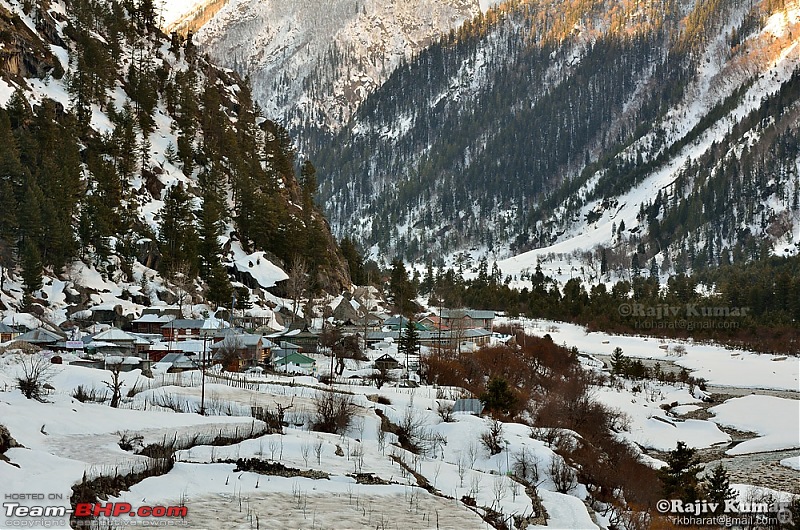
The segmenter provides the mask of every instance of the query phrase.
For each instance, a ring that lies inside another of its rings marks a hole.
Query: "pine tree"
[[[628,358],[624,356],[623,351],[620,347],[617,347],[613,350],[610,362],[612,369],[612,373],[615,375],[621,375],[625,373],[628,367],[629,362]]]
[[[160,270],[165,273],[175,270],[181,266],[186,265],[191,275],[196,275],[198,267],[197,258],[198,239],[194,224],[194,216],[189,195],[183,187],[182,183],[178,183],[166,192],[159,225],[159,243],[162,255]]]
[[[517,402],[517,397],[506,379],[502,377],[493,377],[487,385],[486,390],[479,398],[483,401],[487,409],[503,414],[507,413],[513,409]]]
[[[211,270],[207,282],[208,290],[206,294],[206,299],[215,306],[223,306],[228,303],[231,299],[233,291],[227,272],[224,266],[220,264],[215,264]]]
[[[690,504],[699,498],[698,484],[697,474],[702,470],[693,448],[689,448],[684,441],[678,441],[675,450],[670,451],[667,457],[667,466],[659,470],[659,477],[662,483],[662,490],[663,498],[670,499],[679,499]]]
[[[406,370],[409,366],[409,357],[412,355],[417,355],[419,352],[419,334],[414,323],[410,320],[408,320],[406,325],[401,332],[398,345],[398,353],[401,355],[405,355],[406,363]]]
[[[719,505],[715,513],[718,514],[722,512],[724,508],[725,502],[736,498],[738,493],[731,487],[728,472],[721,463],[718,463],[704,479],[704,486],[709,502],[717,503]]]
[[[631,262],[631,268],[632,276],[635,276],[633,277],[639,276],[641,267],[640,265],[639,256],[638,252],[634,253]]]
[[[367,282],[364,276],[364,268],[363,259],[352,239],[345,237],[340,241],[340,249],[344,258],[347,262],[352,283],[356,285],[363,285]]]
[[[22,277],[25,294],[30,296],[41,288],[43,283],[42,273],[43,273],[41,256],[36,244],[31,239],[27,239],[23,244],[21,252]]]
[[[395,306],[400,314],[409,314],[413,312],[413,301],[414,295],[413,288],[404,265],[402,261],[396,259],[392,261],[389,290]]]

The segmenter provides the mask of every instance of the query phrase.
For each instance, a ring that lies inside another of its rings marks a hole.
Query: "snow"
[[[565,529],[569,528],[578,529],[597,529],[598,527],[590,518],[582,501],[574,497],[556,492],[542,490],[540,496],[550,518],[547,525],[554,528],[560,528]]]
[[[359,413],[345,436],[310,432],[305,425],[317,388],[326,388],[310,377],[253,376],[262,382],[256,391],[213,383],[217,378],[209,373],[206,386],[207,405],[244,411],[258,400],[270,407],[273,403],[292,404],[286,415],[290,425],[283,435],[267,435],[226,446],[197,446],[178,452],[176,466],[165,475],[148,478],[110,500],[126,501],[135,506],[157,504],[166,506],[184,503],[188,507],[187,526],[195,527],[224,519],[226,528],[250,528],[247,514],[255,514],[266,527],[373,528],[383,521],[401,521],[413,527],[430,527],[436,520],[441,528],[475,528],[485,526],[476,513],[456,500],[435,496],[416,486],[416,480],[391,458],[398,458],[424,476],[442,494],[458,499],[471,493],[479,506],[493,506],[506,514],[532,514],[532,503],[522,488],[504,475],[516,454],[524,448],[544,463],[555,456],[543,442],[531,439],[528,426],[506,423],[503,429],[505,451],[490,457],[481,447],[478,436],[488,428],[488,420],[461,414],[454,423],[442,423],[434,411],[446,389],[350,386]],[[65,496],[54,504],[67,505],[71,486],[86,472],[92,475],[115,467],[123,469],[141,466],[145,458],[122,450],[118,445],[121,431],[143,435],[145,445],[172,436],[182,437],[251,425],[252,418],[233,416],[203,416],[162,411],[157,407],[141,410],[142,403],[157,396],[174,396],[178,401],[199,402],[199,373],[162,374],[155,380],[144,378],[138,370],[122,374],[124,395],[132,387],[148,388],[123,401],[124,408],[113,409],[106,404],[78,402],[69,395],[78,385],[103,391],[110,372],[67,365],[54,365],[53,392],[44,403],[27,399],[1,381],[11,382],[18,369],[14,355],[0,356],[0,418],[23,448],[9,450],[5,455],[20,468],[4,465],[0,494],[23,491]],[[378,442],[379,419],[371,410],[378,407],[395,422],[412,413],[428,429],[448,442],[415,456],[393,445],[395,436],[387,433],[385,446]],[[539,490],[550,517],[550,528],[596,528],[582,501],[587,491],[581,484],[569,496],[551,492],[553,485],[543,472]],[[241,458],[277,459],[289,467],[325,471],[330,479],[291,478],[233,471],[233,465],[218,460]],[[346,475],[362,471],[372,473],[390,483],[386,485],[362,485]],[[380,406],[366,399],[366,393],[384,395],[392,404]],[[457,460],[466,461],[469,454],[474,456],[461,482]],[[318,442],[322,445],[319,461],[307,448]],[[52,528],[67,528],[53,521]],[[336,456],[337,445],[344,456]]]
[[[260,251],[248,254],[243,251],[239,243],[235,241],[231,246],[231,250],[233,253],[233,263],[237,270],[241,272],[250,274],[257,283],[263,288],[273,287],[278,282],[283,281],[289,278],[288,274],[267,259],[264,252]]]
[[[693,403],[700,401],[690,395],[687,389],[679,389],[666,385],[650,383],[650,388],[642,392],[619,391],[604,387],[594,395],[601,403],[624,412],[630,421],[629,431],[621,433],[624,437],[644,448],[665,451],[673,450],[678,441],[684,441],[689,447],[704,448],[730,442],[730,436],[720,430],[716,423],[700,420],[683,420],[669,416],[661,407],[662,404],[667,404],[677,401],[681,403]],[[656,399],[648,399],[648,392],[657,395]]]
[[[492,7],[493,7],[501,3],[502,0],[480,0],[480,7],[482,12],[485,13]]]
[[[758,438],[747,440],[726,451],[727,455],[739,455],[748,453],[800,448],[800,400],[763,395],[751,395],[731,399],[722,404],[709,409],[715,416],[711,419],[718,424],[732,427],[744,431],[750,431],[760,434]]]
[[[800,471],[800,455],[795,456],[787,458],[780,461],[780,464],[788,468]]]
[[[34,315],[29,313],[11,313],[2,318],[2,323],[12,327],[19,326],[23,326],[29,329],[35,329],[42,326],[42,321]]]
[[[525,324],[527,332],[539,336],[550,334],[555,343],[577,347],[581,353],[593,355],[609,355],[619,346],[627,357],[668,361],[690,370],[692,376],[704,378],[708,384],[746,388],[783,390],[797,392],[800,387],[800,363],[797,358],[757,353],[745,350],[732,350],[720,345],[678,340],[663,341],[652,337],[615,335],[601,332],[587,332],[584,327],[573,324],[541,320],[507,320],[500,318],[497,323],[507,322]],[[675,355],[674,350],[675,345],[683,345],[687,351],[684,356]],[[664,350],[658,346],[668,346]]]

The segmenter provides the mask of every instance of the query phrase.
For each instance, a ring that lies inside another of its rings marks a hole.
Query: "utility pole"
[[[236,296],[235,291],[233,295],[232,293],[232,300],[231,311],[229,317],[229,326],[232,330],[233,328],[232,322],[233,320],[233,314],[236,301]]]
[[[204,333],[203,338],[203,349],[201,363],[201,409],[200,414],[204,416],[205,414],[204,398],[205,394],[205,380],[206,364],[207,342],[208,337],[207,333]]]

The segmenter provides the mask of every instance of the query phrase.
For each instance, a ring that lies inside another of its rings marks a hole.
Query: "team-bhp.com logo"
[[[23,505],[18,502],[5,502],[3,506],[6,526],[20,527],[31,526],[24,523],[26,518],[65,518],[71,516],[78,519],[98,517],[115,518],[124,517],[155,518],[160,521],[178,518],[185,518],[189,512],[186,506],[142,506],[135,508],[129,503],[124,502],[94,503],[78,503],[73,510],[64,506]]]
[[[186,517],[188,510],[186,506],[143,506],[139,507],[134,510],[130,503],[120,502],[118,503],[78,503],[75,508],[73,514],[75,518],[104,516],[107,517],[120,517],[126,515],[132,517],[147,517],[166,518]]]

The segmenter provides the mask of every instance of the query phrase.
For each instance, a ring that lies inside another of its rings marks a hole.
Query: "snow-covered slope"
[[[322,195],[335,232],[355,237],[378,256],[399,255],[410,261],[440,260],[466,250],[500,259],[535,248],[531,255],[499,264],[505,274],[517,275],[544,256],[556,255],[550,275],[560,268],[569,278],[571,266],[592,268],[582,254],[609,248],[629,269],[633,252],[662,266],[667,250],[673,262],[689,246],[712,256],[706,261],[716,265],[722,250],[765,241],[779,254],[796,251],[800,225],[799,180],[800,155],[794,147],[798,129],[795,71],[800,67],[797,2],[750,4],[736,1],[664,3],[652,9],[635,4],[565,2],[560,8],[545,0],[505,4],[459,30],[454,38],[433,46],[395,73],[365,103],[343,131],[311,149],[323,173]],[[563,8],[564,19],[554,25],[546,13]],[[573,251],[580,262],[565,265]]]
[[[407,61],[439,37],[478,13],[482,4],[475,0],[412,0],[403,2],[380,0],[338,0],[325,2],[304,0],[278,1],[233,0],[197,33],[196,40],[217,62],[250,77],[255,98],[270,117],[286,120],[294,126],[307,124],[335,130],[345,122],[361,101],[381,84],[402,61]]]
[[[37,309],[58,324],[77,312],[121,310],[125,316],[136,315],[145,305],[175,303],[178,290],[198,304],[207,292],[209,273],[200,281],[196,264],[189,266],[190,275],[166,271],[164,262],[205,239],[199,234],[204,207],[218,200],[219,208],[211,219],[207,271],[216,261],[222,287],[247,288],[253,303],[272,306],[282,303],[266,290],[287,279],[285,259],[266,239],[286,249],[287,240],[301,240],[287,231],[287,225],[301,226],[321,237],[315,244],[336,263],[335,245],[318,210],[304,212],[292,162],[282,163],[293,156],[281,127],[250,112],[246,85],[233,73],[214,66],[188,42],[166,39],[153,28],[160,18],[175,19],[202,6],[203,2],[180,1],[154,7],[153,15],[134,11],[97,11],[91,31],[85,28],[87,13],[79,14],[72,2],[21,3],[2,1],[0,7],[5,18],[4,47],[10,59],[0,64],[0,106],[27,107],[28,115],[38,117],[45,101],[51,101],[60,122],[83,121],[86,126],[64,129],[74,135],[75,165],[69,192],[45,190],[37,203],[54,203],[68,195],[70,212],[63,221],[70,227],[40,244],[40,251],[56,243],[68,249],[63,263],[44,262],[44,283],[30,294]],[[27,234],[38,234],[38,226],[20,225],[15,217],[4,216],[0,223],[0,276],[0,310],[10,313],[21,309],[25,283],[21,244]],[[42,126],[37,122],[32,126],[12,125],[12,144],[23,144],[23,161],[12,145],[2,156],[3,163],[22,168],[19,176],[0,175],[5,199],[26,204],[30,186],[45,186],[45,172],[38,173],[37,158],[26,151],[26,133]],[[174,234],[162,233],[171,193],[179,187],[186,192],[184,217],[174,227],[191,235],[171,252],[162,244]],[[244,169],[232,166],[242,159],[259,160],[248,172],[256,182],[250,206],[237,205],[232,174],[245,175]],[[240,220],[245,216],[262,216],[268,203],[273,208],[266,231],[260,219],[258,228],[265,239],[257,245],[242,232]],[[258,156],[243,154],[244,137],[233,132],[250,120],[247,141]],[[224,154],[211,145],[214,134],[227,137]],[[196,252],[181,259],[194,262],[203,251],[195,245]],[[86,90],[86,77],[94,78],[93,93]],[[31,218],[47,220],[45,209]],[[61,190],[67,184],[54,182],[51,189]],[[118,33],[120,24],[129,24],[124,35]],[[301,258],[304,246],[298,252],[286,250]],[[86,51],[97,45],[103,52]],[[203,194],[210,187],[215,195]],[[218,120],[211,129],[209,119]]]
[[[750,54],[736,61],[722,62],[727,45],[725,34],[720,34],[705,51],[697,77],[687,91],[691,95],[668,113],[664,122],[657,130],[634,143],[623,155],[629,157],[653,144],[656,135],[665,135],[667,145],[678,141],[696,127],[706,114],[737,86],[748,86],[738,103],[690,143],[682,148],[636,186],[615,198],[611,207],[602,199],[588,200],[578,212],[568,212],[566,208],[558,209],[550,220],[557,235],[552,244],[497,262],[505,274],[516,275],[532,271],[539,262],[545,272],[563,281],[580,257],[600,247],[613,248],[625,244],[625,240],[611,230],[623,224],[630,231],[647,232],[646,220],[640,218],[641,206],[652,202],[658,193],[676,193],[674,184],[689,161],[697,161],[711,152],[742,119],[759,108],[765,96],[778,93],[800,68],[800,41],[792,35],[800,25],[800,4],[790,1],[785,9],[769,17],[760,33],[752,37]],[[776,255],[791,255],[800,252],[800,211],[793,207],[789,200],[782,200],[798,193],[797,178],[778,194],[766,197],[762,206],[771,220],[787,214],[790,226],[772,239]],[[743,222],[739,228],[767,238],[767,230],[763,223]],[[599,175],[585,183],[575,194],[584,198],[591,194],[598,182]],[[599,262],[582,268],[581,274],[587,279],[599,279]],[[800,156],[789,163],[789,171],[796,175],[800,167]],[[743,144],[756,144],[759,132],[745,136]],[[734,157],[740,155],[744,146],[740,145],[730,149],[729,154]],[[592,222],[583,222],[594,213],[599,213]],[[659,265],[663,264],[663,255],[659,255]]]

